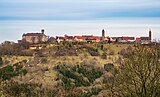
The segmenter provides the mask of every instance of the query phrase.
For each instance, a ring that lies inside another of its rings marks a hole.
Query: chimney
[[[41,33],[44,34],[44,29],[43,30],[42,28]]]

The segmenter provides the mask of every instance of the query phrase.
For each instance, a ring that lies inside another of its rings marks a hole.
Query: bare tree
[[[160,56],[160,52],[159,48],[147,48],[141,47],[135,49],[134,54],[131,55],[125,60],[118,73],[112,73],[112,80],[111,82],[109,78],[106,82],[106,88],[110,90],[112,95],[116,96],[141,97],[160,97],[160,60],[159,62]]]

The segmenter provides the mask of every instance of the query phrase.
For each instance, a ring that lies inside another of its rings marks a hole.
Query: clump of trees
[[[85,67],[80,65],[73,67],[66,65],[59,65],[57,66],[57,70],[62,76],[63,74],[62,80],[64,84],[65,88],[67,85],[67,87],[71,86],[71,82],[70,84],[71,80],[69,79],[73,79],[74,81],[74,83],[73,83],[76,87],[85,86],[90,86],[94,81],[96,79],[102,76],[103,72],[103,71],[97,68],[92,67],[94,66],[88,66],[86,69]]]
[[[10,80],[12,77],[20,75],[25,75],[27,72],[27,70],[22,68],[22,65],[20,63],[22,62],[18,63],[11,65],[6,66],[0,69],[0,80]],[[25,61],[21,61],[23,62]]]
[[[92,47],[86,47],[86,49],[87,49],[89,54],[92,56],[99,56],[99,54],[98,49],[96,49]]]
[[[128,48],[124,48],[118,53],[121,55],[125,58],[127,58],[131,55],[134,54],[135,51],[134,50],[131,46],[126,47]]]
[[[29,56],[33,54],[33,52],[25,51],[23,50],[27,49],[22,45],[24,44],[12,43],[14,42],[5,41],[4,43],[0,44],[0,55],[23,55],[21,56],[25,55]]]
[[[3,94],[4,97],[55,97],[55,96],[57,92],[57,90],[53,88],[54,89],[49,89],[42,87],[42,85],[41,84],[33,83],[20,83],[13,81],[9,81],[5,82],[0,82],[0,90]]]
[[[112,75],[111,79],[106,79],[106,88],[110,91],[110,95],[114,96],[133,97],[159,97],[160,95],[160,60],[159,62],[160,56],[160,49],[156,47],[154,48],[140,47],[138,47],[134,49],[134,53],[131,54],[133,55],[127,56],[127,57],[121,66],[120,65],[119,72],[117,73],[112,73]]]

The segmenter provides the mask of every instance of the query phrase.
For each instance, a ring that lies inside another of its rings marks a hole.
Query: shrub
[[[104,52],[101,56],[102,59],[106,59],[107,58],[107,54]]]
[[[3,80],[10,80],[12,77],[17,76],[21,74],[25,75],[27,72],[24,68],[23,70],[21,65],[18,64],[20,63],[15,63],[17,64],[13,64],[13,66],[9,65],[4,67],[0,69],[0,79]],[[13,67],[14,67],[15,65],[16,69],[15,71]]]
[[[127,58],[134,53],[134,52],[131,46],[129,46],[126,48],[121,50],[119,53],[121,55],[125,58]]]
[[[56,91],[54,88],[52,89],[43,88],[41,84],[33,83],[20,83],[12,81],[7,81],[9,82],[6,82],[2,89],[3,93],[7,95],[6,97],[55,97],[57,89]]]
[[[104,50],[104,46],[102,44],[101,46],[101,50]]]
[[[114,55],[116,53],[112,50],[110,50],[109,53],[109,55]]]
[[[114,65],[111,63],[106,63],[108,64],[104,64],[104,69],[107,71],[109,71],[113,69]]]
[[[49,61],[45,58],[42,58],[41,61],[42,64],[45,64]]]
[[[3,61],[1,57],[0,58],[0,66],[3,65]]]
[[[71,80],[69,79],[75,80],[73,81],[72,81],[76,87],[86,86],[90,86],[95,80],[96,79],[100,77],[101,77],[101,76],[103,73],[104,72],[100,69],[90,65],[91,66],[84,67],[86,66],[79,65],[74,67],[66,65],[58,65],[57,68],[56,68],[59,73],[63,75],[63,77],[61,78],[65,87],[68,86],[68,88],[72,86],[70,84]]]
[[[98,56],[99,54],[97,49],[92,48],[88,48],[88,51],[91,56]]]

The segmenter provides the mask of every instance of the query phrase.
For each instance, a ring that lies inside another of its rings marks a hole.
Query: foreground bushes
[[[75,66],[65,65],[58,65],[58,66],[54,68],[59,74],[57,82],[59,83],[55,84],[55,87],[51,87],[43,86],[42,84],[32,83],[22,83],[16,82],[12,80],[6,80],[8,81],[3,80],[3,81],[4,82],[0,81],[0,91],[2,92],[1,96],[2,95],[9,97],[50,97],[91,97],[92,95],[96,95],[103,89],[92,85],[97,78],[100,78],[103,74],[103,70],[97,67],[95,67],[91,65],[79,65]],[[18,70],[19,70],[23,69],[18,64],[14,64],[14,66],[17,66],[17,73],[13,73],[15,72],[13,67],[11,65],[7,67],[3,68],[4,73],[5,72],[9,72],[7,74],[5,73],[2,75],[6,76],[6,75],[10,77],[8,79],[17,75],[18,75]]]
[[[31,83],[23,83],[21,84],[17,82],[11,81],[7,81],[9,82],[4,82],[2,83],[1,81],[1,86],[0,90],[3,94],[4,96],[9,97],[54,97],[56,94],[56,89],[51,89],[43,88],[41,84]]]
[[[57,66],[57,71],[64,76],[61,78],[63,82],[64,87],[70,87],[71,85],[71,79],[74,80],[73,83],[73,85],[77,86],[75,87],[85,86],[89,86],[93,83],[95,79],[100,78],[103,73],[103,71],[101,69],[95,68],[92,66],[88,66],[87,68],[82,66],[77,65],[79,66],[78,67],[74,66],[76,67],[73,67],[65,65],[61,65]]]
[[[16,64],[6,66],[0,69],[0,79],[3,80],[8,80],[15,76],[22,75],[24,75],[28,72],[24,69],[23,69],[21,64],[20,63],[16,63]],[[22,61],[22,62],[26,62],[24,61],[26,60]]]

